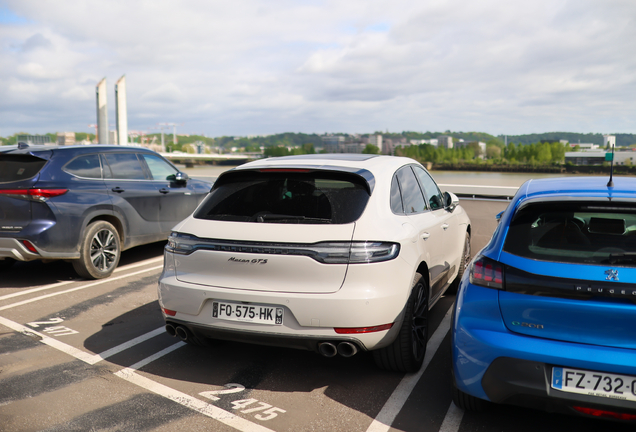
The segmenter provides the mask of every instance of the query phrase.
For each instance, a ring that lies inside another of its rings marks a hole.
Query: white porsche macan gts
[[[165,250],[164,268],[158,284],[159,299],[168,332],[190,343],[205,345],[209,338],[313,350],[329,357],[339,354],[348,358],[360,351],[373,351],[376,364],[383,369],[407,372],[418,371],[423,361],[428,335],[428,311],[445,292],[456,287],[470,258],[470,220],[454,194],[441,192],[427,171],[415,160],[398,157],[352,154],[316,154],[265,159],[245,164],[222,174],[206,197],[192,215],[174,227]]]

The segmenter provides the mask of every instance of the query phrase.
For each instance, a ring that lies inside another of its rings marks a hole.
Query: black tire
[[[118,264],[120,258],[121,252],[120,238],[118,232],[113,225],[105,221],[97,221],[92,223],[87,227],[85,236],[82,242],[80,250],[80,259],[73,261],[73,266],[78,275],[87,279],[98,279],[110,276]]]
[[[457,276],[446,291],[446,294],[452,295],[456,294],[460,283],[464,273],[470,262],[471,256],[470,233],[466,232],[464,246],[462,253],[459,270]]]
[[[428,286],[422,275],[416,272],[410,296],[405,306],[404,318],[396,340],[389,346],[373,351],[375,363],[379,368],[399,372],[415,372],[419,370],[423,362],[428,338]]]
[[[475,397],[464,392],[458,389],[454,385],[452,386],[453,396],[453,403],[459,408],[466,411],[473,411],[477,412],[484,411],[488,407],[489,403],[488,401]]]
[[[11,258],[6,258],[2,260],[0,260],[0,271],[8,270],[9,269],[15,264],[15,260]]]

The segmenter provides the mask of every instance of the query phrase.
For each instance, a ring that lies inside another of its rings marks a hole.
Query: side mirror
[[[189,177],[186,173],[182,172],[177,172],[175,175],[175,182],[179,184],[186,184]]]
[[[452,193],[447,191],[448,192],[444,192],[444,200],[445,208],[447,208],[452,213],[459,203],[459,199],[456,195]]]

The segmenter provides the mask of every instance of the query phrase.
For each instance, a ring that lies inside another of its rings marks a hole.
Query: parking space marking
[[[82,281],[78,279],[68,281],[60,282],[40,287],[8,294],[0,297],[0,301],[7,299],[25,295],[32,293],[56,288],[60,286],[67,285],[73,283],[80,282]],[[163,261],[163,257],[153,258],[145,260],[135,264],[123,266],[118,268],[114,270],[114,274],[115,273],[132,269],[153,263]],[[110,279],[104,279],[104,281],[113,280],[112,278]]]
[[[58,340],[50,337],[25,326],[2,317],[0,317],[0,324],[12,329],[17,332],[30,336],[34,336],[39,337],[41,342],[49,346],[74,357],[89,364],[95,364],[90,362],[95,356]]]
[[[95,286],[106,283],[112,282],[132,276],[134,276],[146,272],[153,271],[164,267],[161,265],[142,270],[136,272],[130,273],[116,277],[107,278],[102,280],[78,287],[73,288],[66,290],[48,294],[14,303],[4,306],[0,307],[0,311],[45,299],[64,294],[76,291]]]
[[[154,330],[143,335],[137,337],[119,345],[109,349],[101,353],[95,355],[96,359],[93,364],[119,353],[138,344],[150,339],[163,333],[165,333],[165,327],[161,327]]]
[[[451,403],[441,426],[439,432],[458,432],[463,416],[464,411],[459,408],[452,402]]]
[[[127,368],[114,374],[123,379],[144,389],[178,403],[183,406],[198,412],[233,428],[243,432],[274,432],[273,430],[257,424],[194,397],[144,377],[136,373],[133,369]]]
[[[367,432],[386,432],[390,429],[391,425],[406,402],[411,393],[425,371],[449,330],[453,306],[452,304],[445,316],[436,330],[429,340],[423,364],[418,373],[411,374],[407,374],[398,385],[381,410],[367,430]]]
[[[114,375],[142,388],[173,401],[227,425],[242,432],[275,432],[270,429],[257,424],[194,397],[140,375],[136,371],[140,368],[165,355],[187,344],[181,341],[156,353],[153,355],[115,373]]]
[[[36,336],[40,338],[40,342],[66,353],[91,365],[93,365],[105,359],[165,332],[164,326],[159,328],[98,354],[91,354],[43,334],[23,325],[0,316],[0,324],[12,329],[17,332],[30,336]]]

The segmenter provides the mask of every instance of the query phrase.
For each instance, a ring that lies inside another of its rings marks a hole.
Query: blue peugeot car
[[[601,177],[589,178],[574,177],[528,181],[520,188],[504,212],[489,244],[473,259],[460,284],[453,315],[451,336],[453,389],[453,402],[462,409],[481,410],[490,402],[530,407],[551,411],[627,421],[636,421],[636,178],[614,178],[613,184]]]
[[[77,146],[20,145],[0,149],[0,269],[6,269],[16,261],[47,260],[70,260],[79,276],[95,279],[109,276],[118,264],[121,252],[135,246],[167,239],[172,227],[190,214],[211,189],[211,183],[190,178],[154,151],[140,147],[95,145]]]

